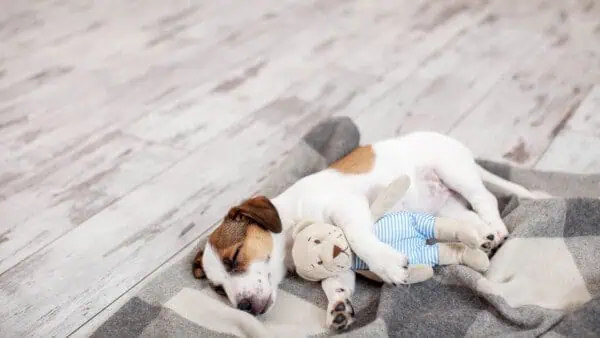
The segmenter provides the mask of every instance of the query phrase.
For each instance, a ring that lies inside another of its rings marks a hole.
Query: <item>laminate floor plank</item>
[[[182,160],[114,202],[50,244],[26,258],[0,276],[0,295],[9,301],[1,312],[0,327],[11,326],[11,333],[29,335],[64,335],[69,333],[116,299],[223,216],[229,206],[255,191],[285,152],[292,148],[306,131],[342,103],[350,92],[358,91],[370,79],[341,71],[324,71],[292,90],[280,99],[234,123],[222,133],[201,146]],[[343,85],[331,86],[332,81]],[[91,261],[94,269],[88,268]]]
[[[600,124],[598,123],[600,116],[600,85],[596,85],[590,91],[568,121],[565,128],[561,130],[553,140],[548,148],[535,165],[535,169],[546,170],[555,170],[568,172],[589,173],[600,173]]]
[[[352,117],[362,131],[362,144],[424,128],[449,133],[471,147],[477,156],[538,168],[588,172],[598,171],[600,55],[600,6],[594,1],[444,0],[222,1],[157,0],[107,1],[0,1],[0,256],[0,296],[5,302],[0,310],[0,327],[5,335],[62,336],[75,332],[84,336],[141,285],[222,217],[228,207],[254,192],[309,127],[332,115]]]

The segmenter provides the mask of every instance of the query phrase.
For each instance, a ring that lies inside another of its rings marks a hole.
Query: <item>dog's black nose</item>
[[[241,300],[240,300],[237,307],[240,310],[250,313],[252,313],[252,305],[250,300],[246,298],[245,298]]]

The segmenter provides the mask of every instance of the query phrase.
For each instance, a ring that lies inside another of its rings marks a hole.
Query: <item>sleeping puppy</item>
[[[397,205],[396,210],[418,211],[484,225],[481,229],[486,229],[479,236],[481,249],[487,250],[498,247],[509,233],[499,214],[496,198],[485,188],[484,181],[499,190],[526,198],[535,198],[534,194],[523,187],[493,175],[477,165],[469,149],[451,137],[431,132],[417,132],[358,148],[323,171],[302,178],[277,197],[270,200],[263,196],[253,197],[230,209],[220,224],[209,237],[206,246],[198,252],[193,264],[193,273],[198,278],[207,278],[214,290],[227,297],[233,306],[254,315],[263,314],[271,308],[276,300],[278,286],[288,270],[294,270],[290,252],[292,240],[291,230],[296,222],[300,220],[334,224],[343,230],[354,253],[359,256],[380,279],[387,283],[406,284],[408,263],[406,257],[375,237],[371,229],[373,223],[369,206],[378,191],[402,174],[408,175],[413,183]],[[322,285],[328,299],[327,325],[337,329],[344,328],[354,314],[350,301],[354,286],[354,274],[349,274],[323,280]]]

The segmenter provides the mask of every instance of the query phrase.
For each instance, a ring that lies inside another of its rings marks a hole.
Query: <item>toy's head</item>
[[[296,225],[293,230],[293,237],[292,256],[297,274],[302,278],[313,281],[320,281],[327,278],[336,276],[341,272],[351,269],[353,254],[341,228],[325,223],[317,223],[305,221]],[[386,211],[394,206],[406,192],[410,185],[410,177],[403,175],[384,187],[371,206],[371,210],[375,220],[382,216]],[[414,265],[409,268],[408,284],[417,283],[433,277],[433,269],[427,265]],[[367,270],[361,270],[356,272],[372,280],[380,281],[379,277]]]
[[[319,281],[329,277],[335,276],[342,272],[350,269],[352,262],[352,253],[342,230],[338,227],[325,223],[301,222],[294,227],[293,232],[294,241],[292,249],[292,256],[297,274],[301,277],[313,281]]]

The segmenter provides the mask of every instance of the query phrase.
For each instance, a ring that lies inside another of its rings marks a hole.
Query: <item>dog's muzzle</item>
[[[270,295],[267,299],[263,300],[258,299],[254,298],[244,298],[239,301],[237,307],[240,310],[246,312],[255,316],[264,314],[272,305],[272,298]]]

